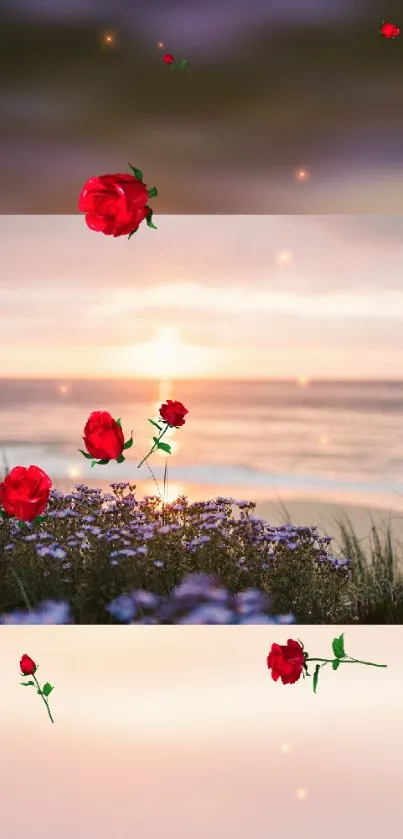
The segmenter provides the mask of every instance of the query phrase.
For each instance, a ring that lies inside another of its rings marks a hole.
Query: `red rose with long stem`
[[[48,698],[54,687],[48,682],[44,683],[42,689],[35,675],[38,667],[30,656],[25,654],[21,657],[20,664],[20,668],[22,676],[33,676],[31,681],[19,683],[23,686],[35,686],[37,690],[38,695],[40,695],[45,704],[48,715],[52,723],[54,722],[49,705]]]
[[[293,684],[299,680],[302,673],[304,678],[311,675],[308,671],[308,662],[321,662],[316,664],[313,676],[313,691],[316,693],[320,669],[330,663],[333,670],[337,670],[340,665],[354,663],[386,669],[387,665],[378,664],[353,658],[347,655],[344,648],[344,633],[337,638],[333,639],[332,646],[334,657],[330,659],[309,657],[308,653],[304,651],[302,642],[291,639],[287,640],[287,645],[281,645],[273,643],[267,659],[267,665],[271,672],[273,681],[281,680],[283,684]]]
[[[147,455],[142,459],[137,468],[141,466],[156,449],[161,450],[171,455],[171,448],[169,444],[161,442],[162,438],[170,428],[179,428],[185,424],[184,418],[188,411],[181,402],[169,400],[159,408],[159,413],[161,420],[166,424],[164,429],[159,422],[149,419],[149,422],[160,432],[158,437],[153,437],[153,445]]]

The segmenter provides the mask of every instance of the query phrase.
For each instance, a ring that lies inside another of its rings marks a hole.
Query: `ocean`
[[[185,426],[172,434],[173,455],[168,460],[170,486],[202,498],[213,485],[231,494],[253,500],[274,495],[298,498],[309,496],[325,501],[330,497],[356,497],[362,503],[376,496],[393,505],[393,499],[403,495],[403,382],[267,381],[192,381],[162,382],[116,380],[112,381],[16,380],[2,379],[0,383],[0,445],[9,466],[36,464],[48,472],[55,484],[68,480],[89,482],[94,479],[110,482],[122,480],[151,481],[146,465],[137,470],[137,464],[151,446],[152,428],[146,418],[157,418],[159,405],[169,397],[183,402],[189,411]],[[83,426],[92,410],[107,410],[116,418],[121,417],[126,439],[133,428],[135,444],[127,453],[126,463],[92,468],[77,450],[82,447]],[[162,480],[165,461],[156,453],[149,462],[158,482]]]

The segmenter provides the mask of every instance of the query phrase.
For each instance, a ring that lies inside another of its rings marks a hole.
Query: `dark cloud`
[[[0,116],[2,127],[0,155],[0,213],[75,213],[81,186],[90,175],[125,169],[129,160],[139,166],[160,190],[158,208],[161,213],[258,213],[399,212],[403,207],[403,103],[401,38],[389,42],[379,35],[380,15],[399,16],[397,4],[381,10],[375,0],[330,3],[326,0],[282,1],[206,0],[154,0],[150,3],[61,0],[55,4],[24,0],[12,6],[0,32]],[[161,39],[177,57],[188,57],[193,75],[166,70],[156,43]],[[99,32],[110,27],[119,34],[119,47],[109,51],[99,43]],[[303,186],[294,181],[294,170],[303,164],[312,170],[312,180]]]

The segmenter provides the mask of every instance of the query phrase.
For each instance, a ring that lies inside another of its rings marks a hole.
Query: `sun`
[[[152,346],[152,355],[157,365],[167,364],[170,369],[180,365],[181,356],[184,350],[184,346],[181,341],[180,333],[177,329],[169,326],[162,326],[158,330]]]
[[[162,378],[171,380],[203,376],[206,372],[208,365],[205,358],[206,352],[205,348],[186,343],[182,338],[179,330],[175,327],[166,325],[157,327],[154,339],[149,342],[132,346],[127,358],[127,369],[130,365],[132,375],[136,373],[141,378],[160,380]]]

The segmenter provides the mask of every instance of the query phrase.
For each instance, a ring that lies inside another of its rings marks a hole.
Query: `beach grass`
[[[402,544],[393,535],[390,522],[386,521],[382,529],[377,528],[372,520],[369,545],[366,551],[362,548],[362,540],[358,539],[348,515],[344,513],[343,519],[336,520],[340,533],[340,543],[342,552],[351,558],[351,574],[350,589],[351,607],[354,612],[353,618],[357,623],[368,624],[403,624],[403,603]]]
[[[316,527],[293,525],[284,507],[284,524],[275,526],[254,516],[255,503],[222,498],[191,503],[184,495],[168,505],[155,495],[137,499],[133,484],[112,484],[110,493],[80,484],[68,493],[53,490],[43,521],[20,524],[14,519],[5,519],[0,526],[0,617],[3,623],[66,622],[85,624],[130,623],[235,623],[293,622],[304,624],[403,624],[403,578],[401,572],[401,545],[393,540],[390,524],[383,533],[373,525],[369,544],[364,550],[347,515],[337,522],[340,534],[337,555],[333,549],[331,537],[320,536]]]

